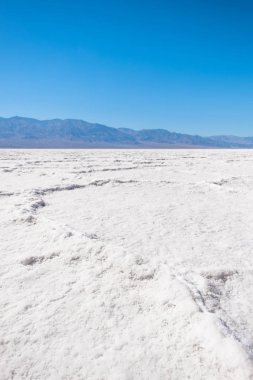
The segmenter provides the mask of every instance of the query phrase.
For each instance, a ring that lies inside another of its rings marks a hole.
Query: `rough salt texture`
[[[253,379],[253,151],[153,150],[76,150],[0,150],[0,157],[0,266],[0,375],[1,380],[45,380],[72,379],[96,380],[167,379],[239,380]]]

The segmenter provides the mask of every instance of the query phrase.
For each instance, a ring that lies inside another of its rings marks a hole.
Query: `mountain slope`
[[[86,122],[81,120],[69,119],[63,120],[59,119],[47,120],[40,120],[15,116],[10,118],[0,118],[0,147],[3,148],[99,148],[143,148],[198,147],[243,148],[253,148],[253,137],[219,136],[203,137],[195,135],[182,134],[168,131],[163,129],[141,130],[137,131],[125,128],[112,128],[99,124]]]
[[[95,145],[122,145],[120,144],[127,145],[135,144],[135,139],[117,129],[104,126],[104,125],[88,123],[81,120],[70,120],[72,119],[62,120],[58,119],[41,121],[27,118],[14,117],[8,119],[0,118],[0,147],[12,147],[72,147]]]

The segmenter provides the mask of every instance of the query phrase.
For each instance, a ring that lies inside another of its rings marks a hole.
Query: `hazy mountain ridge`
[[[94,148],[107,147],[115,148],[119,147],[154,148],[178,147],[237,148],[253,148],[253,137],[219,136],[204,137],[196,135],[183,134],[161,129],[151,129],[135,130],[124,128],[114,128],[95,123],[90,123],[82,120],[70,119],[64,119],[40,120],[16,116],[9,118],[0,118],[0,148],[82,148],[89,147]]]

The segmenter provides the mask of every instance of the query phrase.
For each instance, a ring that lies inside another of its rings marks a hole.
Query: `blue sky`
[[[205,135],[222,134],[253,135],[253,1],[213,0],[136,1],[110,0],[106,1],[52,0],[0,0],[0,115],[5,117],[17,115],[39,118],[78,118],[115,127],[144,128],[163,128],[175,131]]]

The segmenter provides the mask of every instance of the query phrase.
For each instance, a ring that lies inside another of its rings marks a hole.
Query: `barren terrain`
[[[240,380],[253,379],[253,151],[248,150],[0,150],[0,274],[1,278],[0,301],[0,380],[32,380],[145,380],[149,379]]]

